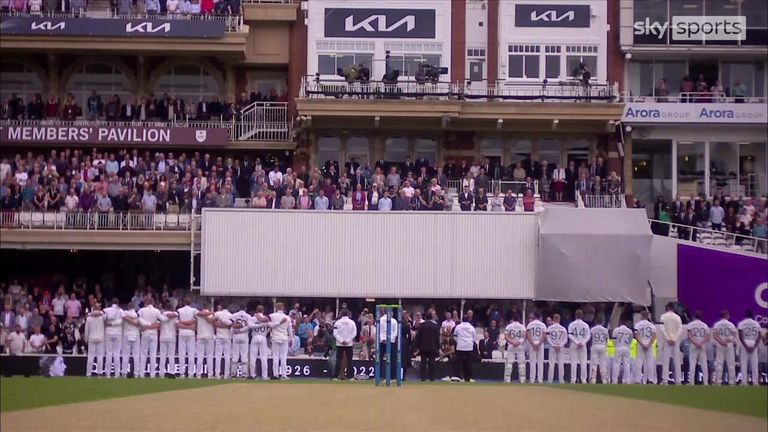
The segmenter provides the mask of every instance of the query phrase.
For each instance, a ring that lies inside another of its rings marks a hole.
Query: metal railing
[[[768,97],[737,97],[727,96],[726,93],[718,92],[683,92],[676,95],[664,96],[634,96],[626,91],[621,93],[620,101],[627,103],[749,103],[764,104],[768,102]]]
[[[648,220],[654,234],[676,238],[683,240],[740,251],[757,253],[768,254],[768,248],[767,239],[733,233],[725,231],[686,225],[653,219]]]
[[[42,12],[38,13],[26,12],[8,12],[0,13],[0,18],[18,17],[25,18],[72,18],[119,19],[164,20],[203,21],[221,21],[225,23],[225,30],[228,32],[237,32],[242,31],[243,23],[243,17],[236,15],[207,15],[197,14],[193,15],[187,14],[148,14],[144,13],[132,14],[118,14],[109,9],[105,11],[99,11],[73,10],[67,13],[55,12],[56,13]]]
[[[488,101],[493,100],[526,102],[560,101],[584,101],[615,102],[619,95],[617,84],[594,84],[586,87],[579,82],[565,81],[545,84],[535,83],[528,84],[522,83],[489,85],[485,83],[457,84],[448,82],[428,83],[423,84],[403,79],[394,83],[379,81],[372,81],[365,83],[357,81],[350,83],[343,79],[322,79],[310,76],[305,78],[302,83],[301,98],[328,98],[391,99],[412,99],[465,100]]]
[[[188,213],[160,213],[134,212],[76,212],[10,211],[2,211],[0,215],[0,228],[5,229],[40,230],[96,230],[143,231],[147,230],[158,231],[189,231],[192,226],[192,216]]]
[[[586,208],[626,208],[626,199],[624,194],[609,194],[601,195],[587,194],[582,198]]]
[[[515,194],[520,193],[527,184],[526,182],[520,181],[498,180],[493,179],[488,181],[488,187],[486,192],[494,194],[500,193],[505,193],[509,190],[512,190]],[[447,189],[455,189],[457,194],[463,192],[464,179],[453,179],[448,180]],[[539,184],[538,180],[533,182],[534,195],[538,195],[539,191]]]

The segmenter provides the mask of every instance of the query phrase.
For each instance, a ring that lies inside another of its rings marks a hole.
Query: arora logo
[[[624,117],[632,119],[660,119],[664,118],[681,119],[687,119],[691,114],[687,112],[665,111],[658,109],[635,108],[628,107]]]

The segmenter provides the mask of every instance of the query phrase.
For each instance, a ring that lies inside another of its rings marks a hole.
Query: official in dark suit
[[[425,381],[428,377],[430,381],[434,381],[435,374],[434,371],[434,363],[440,347],[440,328],[434,320],[433,313],[430,311],[425,314],[425,321],[419,325],[416,333],[415,342],[416,347],[421,359],[420,368],[420,373],[421,381]]]
[[[465,186],[463,191],[460,195],[459,199],[460,207],[461,211],[472,211],[472,205],[474,201],[474,197],[470,191],[469,186]]]
[[[139,119],[139,107],[133,102],[133,98],[129,96],[126,103],[121,107],[121,111],[120,116],[122,120],[127,121],[133,121]]]
[[[202,99],[197,105],[196,115],[196,119],[201,120],[209,120],[211,115],[209,103]]]

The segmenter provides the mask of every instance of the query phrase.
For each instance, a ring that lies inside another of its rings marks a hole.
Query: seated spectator
[[[176,15],[181,14],[181,10],[179,0],[167,0],[166,3],[166,11],[168,15]]]
[[[155,15],[160,13],[160,4],[159,0],[145,0],[145,12],[149,15]]]

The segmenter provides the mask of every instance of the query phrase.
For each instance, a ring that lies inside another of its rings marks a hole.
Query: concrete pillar
[[[633,147],[633,141],[631,133],[624,133],[624,144],[623,177],[626,194],[634,194],[632,185],[633,181],[633,165],[632,161]]]
[[[63,101],[65,83],[60,83],[60,56],[53,54],[49,54],[47,57],[47,72],[45,88],[47,89],[47,94],[54,95],[61,101]]]
[[[148,68],[146,58],[142,55],[137,56],[136,75],[136,83],[137,87],[134,92],[138,98],[142,98],[153,92],[148,88],[149,86]]]
[[[344,164],[349,158],[348,153],[348,149],[347,145],[349,137],[348,133],[342,133],[339,135],[340,143],[340,170],[344,170]]]
[[[384,158],[384,137],[380,131],[375,131],[372,141],[372,150],[371,155],[373,160],[376,161]]]
[[[226,64],[224,69],[225,75],[224,79],[225,83],[225,90],[226,96],[225,100],[233,101],[237,101],[239,98],[236,91],[236,78],[235,69],[234,65],[230,64]]]
[[[531,160],[534,161],[539,161],[539,157],[540,153],[539,150],[541,138],[537,136],[533,137],[531,137]]]

